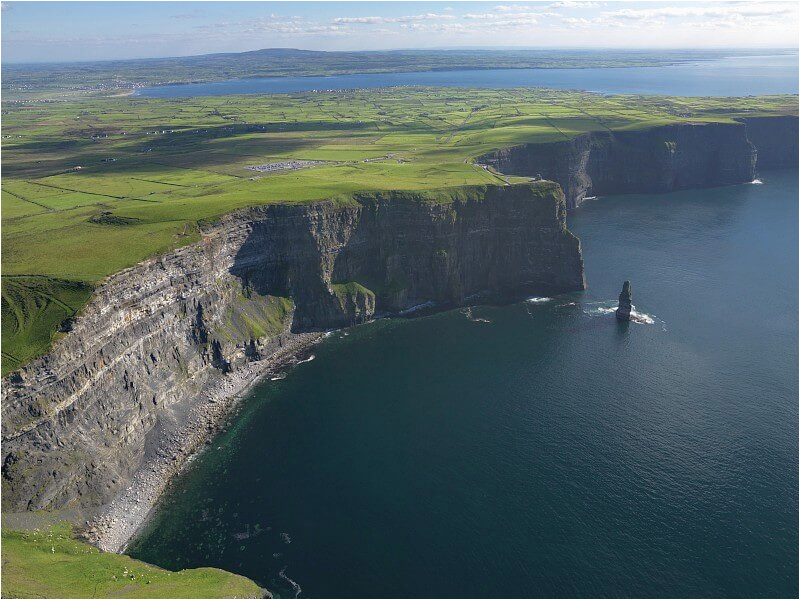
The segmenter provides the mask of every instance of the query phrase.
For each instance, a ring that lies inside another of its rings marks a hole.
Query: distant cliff
[[[526,144],[495,151],[479,157],[478,161],[506,174],[544,178],[558,182],[565,191],[568,209],[576,208],[586,196],[634,193],[657,193],[692,188],[716,186],[746,182],[755,178],[758,169],[770,169],[798,165],[798,116],[775,117],[747,118],[735,123],[682,123],[640,130],[606,131],[585,133],[568,140],[543,144]]]
[[[276,353],[300,332],[345,326],[369,320],[379,313],[397,313],[426,302],[455,307],[480,293],[491,299],[508,300],[531,294],[548,294],[584,289],[584,274],[579,242],[566,228],[564,196],[556,184],[544,182],[512,186],[467,187],[420,193],[391,192],[352,195],[312,204],[271,205],[234,213],[203,232],[201,241],[113,275],[100,287],[69,333],[46,355],[6,378],[3,387],[3,438],[2,497],[4,510],[50,509],[73,505],[88,507],[106,504],[122,491],[155,443],[160,423],[180,421],[197,401],[201,391],[249,362]]]

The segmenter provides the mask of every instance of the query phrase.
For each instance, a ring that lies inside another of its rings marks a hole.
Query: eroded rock
[[[616,318],[620,321],[631,321],[632,303],[632,292],[630,280],[625,280],[622,290],[619,296],[619,303],[616,312]]]

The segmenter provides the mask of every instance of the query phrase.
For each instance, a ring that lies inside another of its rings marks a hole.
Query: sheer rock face
[[[798,116],[787,115],[776,117],[749,117],[741,120],[746,125],[748,138],[755,146],[757,150],[757,172],[771,169],[796,168],[798,164]]]
[[[532,185],[473,187],[438,192],[366,194],[312,204],[264,206],[230,215],[202,233],[202,241],[149,260],[108,278],[52,351],[3,380],[2,413],[2,509],[17,511],[67,507],[92,508],[109,502],[125,487],[147,452],[158,451],[160,439],[196,405],[203,389],[252,360],[273,354],[300,332],[352,325],[371,319],[377,313],[394,313],[425,302],[456,306],[478,293],[502,302],[529,294],[552,294],[585,288],[580,243],[566,228],[564,195],[554,183]]]
[[[569,210],[575,208],[588,196],[633,193],[658,193],[684,189],[749,182],[755,178],[757,166],[763,169],[796,166],[798,153],[798,118],[794,116],[747,118],[738,123],[689,123],[670,125],[641,130],[585,133],[569,140],[543,144],[528,144],[509,148],[487,154],[478,160],[506,174],[529,176],[540,175],[544,178],[558,182],[564,190]]]
[[[632,290],[630,281],[626,280],[623,285],[622,291],[619,296],[619,303],[616,312],[616,318],[620,321],[631,321],[632,303]]]

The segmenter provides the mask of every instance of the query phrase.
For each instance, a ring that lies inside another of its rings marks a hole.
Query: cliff
[[[526,144],[492,152],[477,159],[505,174],[540,177],[558,182],[565,191],[568,209],[576,208],[586,196],[634,193],[658,193],[691,188],[716,186],[746,182],[755,179],[757,170],[798,165],[798,118],[794,116],[748,118],[736,123],[685,123],[662,126],[644,130],[602,131],[585,133],[568,140],[544,144]]]
[[[203,231],[201,241],[120,272],[101,285],[68,334],[47,354],[5,379],[2,399],[3,509],[12,511],[101,506],[117,497],[143,462],[147,453],[162,452],[160,437],[199,405],[201,393],[255,361],[282,352],[301,333],[364,322],[381,313],[397,313],[426,302],[455,307],[478,294],[498,300],[584,289],[583,267],[579,241],[566,229],[564,196],[554,183],[543,182],[516,186],[456,188],[431,192],[357,194],[312,204],[263,206],[230,215]]]
[[[757,149],[757,171],[786,168],[798,168],[798,116],[751,117],[740,120],[745,124],[748,138]]]

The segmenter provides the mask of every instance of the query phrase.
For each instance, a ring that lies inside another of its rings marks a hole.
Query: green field
[[[153,255],[198,239],[197,224],[241,207],[275,202],[305,202],[359,190],[410,190],[471,184],[504,184],[500,178],[472,163],[475,157],[489,150],[521,143],[563,140],[588,130],[620,130],[687,121],[723,121],[759,114],[797,114],[797,96],[731,98],[668,98],[649,96],[611,96],[528,88],[515,90],[397,88],[334,92],[169,99],[148,99],[133,97],[95,98],[55,102],[18,102],[2,104],[2,313],[3,375],[45,351],[57,336],[60,325],[86,302],[92,287],[109,275]],[[317,161],[304,169],[267,172],[251,171],[246,167],[292,161]]]
[[[14,369],[37,356],[62,333],[60,329],[66,330],[69,325],[68,319],[74,316],[88,300],[92,292],[91,286],[78,282],[61,280],[50,278],[20,276],[22,277],[4,277],[2,281],[2,328],[3,332],[2,347],[2,358],[4,373]]]
[[[158,568],[123,555],[102,552],[87,544],[73,538],[70,525],[63,524],[41,530],[25,531],[2,530],[2,579],[1,590],[3,598],[261,598],[264,594],[260,587],[249,579],[214,568],[202,568],[173,572]]]

